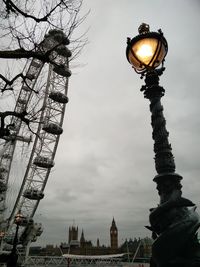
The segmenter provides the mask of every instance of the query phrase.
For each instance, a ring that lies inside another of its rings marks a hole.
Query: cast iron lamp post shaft
[[[155,163],[157,174],[154,178],[154,180],[157,184],[158,192],[160,196],[160,204],[155,208],[150,209],[149,221],[151,226],[147,227],[153,232],[153,237],[155,240],[152,247],[152,258],[155,263],[150,267],[200,267],[200,247],[198,242],[196,233],[200,224],[198,215],[195,211],[195,209],[188,209],[188,207],[192,207],[196,205],[189,200],[182,197],[182,186],[180,182],[182,178],[179,174],[175,173],[175,164],[171,146],[168,139],[169,134],[166,128],[166,121],[163,114],[163,107],[161,104],[161,98],[164,94],[165,90],[159,84],[159,75],[161,75],[164,69],[162,68],[158,70],[155,69],[147,71],[145,78],[145,84],[141,89],[144,93],[144,97],[150,100],[151,122],[153,130],[152,137],[154,141]]]
[[[159,77],[156,71],[148,72],[146,76],[145,81],[146,85],[141,88],[141,91],[144,91],[144,97],[150,99],[150,110],[152,114],[151,118],[151,122],[153,130],[152,137],[155,142],[154,146],[155,158],[155,164],[156,170],[158,174],[164,173],[175,172],[175,166],[174,159],[171,146],[169,143],[168,138],[169,133],[166,129],[166,121],[163,114],[163,107],[161,104],[161,98],[164,94],[164,90],[159,84]]]
[[[169,200],[173,196],[177,195],[181,196],[181,187],[180,181],[182,178],[181,176],[175,173],[175,166],[174,157],[172,153],[172,149],[168,139],[169,134],[166,128],[166,121],[163,112],[163,107],[161,103],[161,97],[164,96],[165,89],[159,85],[159,75],[161,75],[163,70],[153,70],[146,73],[145,81],[145,85],[141,89],[144,93],[145,98],[149,99],[150,103],[151,119],[151,123],[153,130],[152,137],[154,141],[155,163],[155,167],[158,174],[153,180],[157,183],[157,187],[160,197],[160,202],[161,204]]]

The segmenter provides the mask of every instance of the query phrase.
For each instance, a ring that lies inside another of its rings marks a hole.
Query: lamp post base
[[[157,236],[152,246],[152,257],[154,264],[149,265],[152,267],[188,267],[200,267],[200,245],[198,241],[196,233],[199,227],[199,219],[198,215],[195,211],[195,207],[190,209],[186,207],[178,207],[178,201],[177,205],[171,208],[171,209],[159,214],[161,216],[157,216],[157,220],[161,219],[162,228],[164,226],[163,222],[167,222],[173,213],[174,221],[160,233]],[[155,212],[156,209],[152,211]]]
[[[167,201],[156,208],[151,210],[150,217],[151,230],[153,231],[154,242],[152,246],[152,258],[155,264],[151,263],[151,267],[184,267],[200,267],[200,245],[198,241],[197,235],[197,231],[200,225],[199,216],[196,211],[196,206],[189,200],[182,197],[179,197],[175,199],[171,198]]]

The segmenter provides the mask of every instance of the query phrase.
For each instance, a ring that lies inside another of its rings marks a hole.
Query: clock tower
[[[115,250],[118,249],[118,230],[116,226],[116,224],[114,218],[113,218],[111,227],[110,228],[110,235],[111,249]]]

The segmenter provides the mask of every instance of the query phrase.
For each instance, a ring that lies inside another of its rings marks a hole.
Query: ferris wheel
[[[9,123],[10,135],[3,140],[0,144],[0,237],[3,243],[12,243],[15,231],[15,216],[20,213],[22,217],[20,224],[19,235],[20,242],[25,246],[30,242],[34,241],[42,232],[41,224],[34,222],[33,218],[40,201],[44,198],[44,191],[49,175],[54,164],[54,160],[60,136],[64,132],[62,128],[66,104],[68,100],[67,94],[68,90],[68,79],[71,73],[68,67],[71,53],[66,46],[69,44],[69,40],[62,31],[56,30],[51,30],[38,47],[38,51],[43,54],[50,53],[51,64],[45,64],[42,60],[34,58],[30,61],[29,65],[26,70],[26,78],[23,82],[17,99],[14,111],[18,114],[22,114],[26,112],[26,120],[21,120],[20,116],[12,116]]]

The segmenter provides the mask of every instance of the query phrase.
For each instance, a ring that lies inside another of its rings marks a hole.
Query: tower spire
[[[110,229],[110,235],[111,249],[113,250],[117,250],[118,248],[118,231],[115,221],[114,216],[112,222]]]
[[[82,231],[80,241],[80,246],[83,247],[85,246],[85,241],[84,232],[82,228]]]

